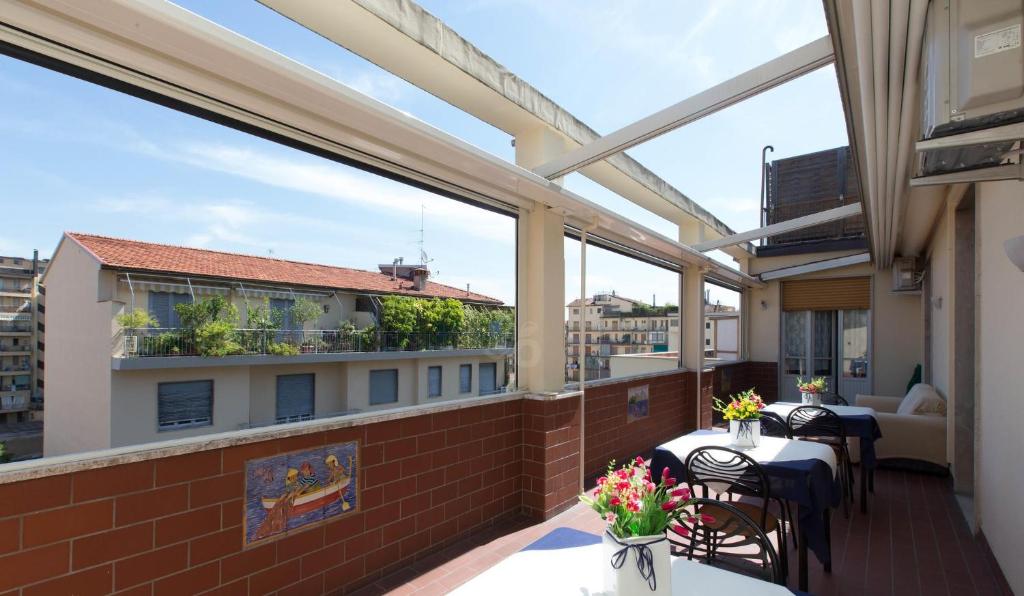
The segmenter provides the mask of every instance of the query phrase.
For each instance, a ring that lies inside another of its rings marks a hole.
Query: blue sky
[[[64,229],[365,268],[402,256],[416,259],[421,204],[425,207],[426,247],[437,280],[514,301],[514,227],[511,220],[395,183],[7,58],[0,58],[0,180],[0,202],[27,215],[0,232],[0,254],[50,253]],[[427,0],[422,4],[477,46],[600,132],[608,132],[827,33],[820,2],[569,2],[534,0],[482,0],[459,2]],[[834,72],[830,67],[631,150],[632,155],[737,230],[757,226],[760,147],[773,143],[778,158],[844,145],[846,135]],[[511,138],[253,2],[180,1],[180,5],[503,158],[512,159]],[[605,253],[589,252],[588,285],[592,290],[613,290],[643,299],[678,301],[676,276]],[[569,188],[674,238],[676,227],[578,175],[567,178]],[[567,296],[579,292],[578,245],[566,245]]]

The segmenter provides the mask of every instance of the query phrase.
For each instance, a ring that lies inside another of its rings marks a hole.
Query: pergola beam
[[[832,259],[825,260],[763,272],[759,276],[762,281],[767,281],[795,276],[810,273],[829,270],[869,262],[871,258],[869,253],[865,252]]]
[[[819,212],[736,234],[730,236],[693,245],[694,250],[705,252],[756,239],[790,232],[862,214],[862,207],[860,203],[853,203],[848,205]]]
[[[560,177],[723,109],[834,62],[834,56],[830,38],[825,36],[817,40],[787,53],[614,132],[599,138],[535,168],[534,172],[548,179]]]

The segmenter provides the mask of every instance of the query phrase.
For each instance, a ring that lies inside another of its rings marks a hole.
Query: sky
[[[0,232],[0,254],[29,255],[34,247],[48,257],[64,229],[368,269],[399,256],[417,261],[422,214],[424,243],[434,280],[515,302],[515,226],[512,219],[468,206],[5,57],[0,57],[0,204],[25,215]],[[422,5],[496,60],[601,133],[607,133],[826,34],[822,5],[817,0],[681,2],[522,0],[424,0]],[[834,70],[828,67],[630,150],[631,155],[737,231],[758,227],[760,147],[771,143],[778,158],[846,145],[846,133]],[[182,6],[504,159],[513,159],[512,138],[252,1],[180,0]],[[677,275],[596,249],[588,250],[588,292],[611,291],[645,300],[679,303]],[[566,178],[567,188],[673,238],[675,226],[576,173]],[[566,297],[576,297],[580,289],[578,242],[566,240]],[[736,296],[714,290],[712,299],[734,304]]]

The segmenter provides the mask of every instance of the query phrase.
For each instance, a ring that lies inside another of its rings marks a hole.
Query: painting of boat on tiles
[[[246,463],[245,541],[246,545],[281,536],[299,528],[354,511],[357,505],[358,442],[348,442],[252,460]]]

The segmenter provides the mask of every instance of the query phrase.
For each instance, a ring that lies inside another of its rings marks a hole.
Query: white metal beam
[[[847,256],[778,269],[761,273],[759,276],[762,281],[791,277],[803,274],[834,269],[869,262],[870,260],[870,254],[866,252]]]
[[[918,141],[914,147],[919,152],[940,149],[947,149],[987,143],[1006,142],[1024,139],[1024,123],[1015,123],[996,127]]]
[[[815,70],[831,63],[834,58],[830,38],[825,36],[679,102],[654,114],[580,147],[534,169],[535,173],[549,179],[560,177],[699,119]]]
[[[933,175],[911,178],[910,183],[911,187],[965,183],[972,182],[1024,179],[1024,160],[1017,164],[1009,164]]]
[[[695,244],[693,248],[701,252],[705,252],[748,241],[798,230],[833,221],[861,214],[863,209],[859,202],[819,212],[770,225],[722,238]]]

